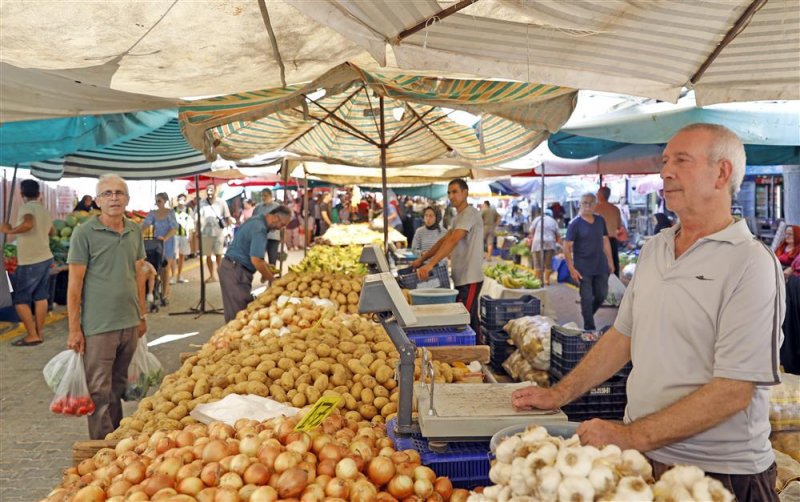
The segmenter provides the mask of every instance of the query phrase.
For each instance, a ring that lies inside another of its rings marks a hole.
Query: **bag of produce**
[[[82,354],[69,350],[57,356],[67,353],[64,364],[64,370],[56,387],[55,396],[50,405],[50,409],[53,413],[77,416],[91,415],[95,410],[95,405],[89,394],[84,367]]]
[[[59,353],[48,362],[43,369],[43,375],[48,386],[55,393],[66,371],[69,362],[75,353],[73,350],[66,350]]]
[[[550,344],[551,328],[556,322],[547,316],[526,316],[509,321],[504,328],[520,351],[520,355],[526,359],[534,369],[548,371],[550,364]]]
[[[608,279],[608,293],[606,299],[606,304],[613,306],[619,306],[625,293],[626,287],[617,276],[611,273]]]
[[[781,373],[781,384],[770,387],[770,421],[773,431],[800,431],[800,376],[786,373]]]
[[[130,363],[128,377],[128,384],[122,398],[126,401],[138,401],[146,395],[150,387],[157,387],[161,382],[163,378],[163,367],[156,357],[148,349],[146,335],[139,338],[136,350]]]

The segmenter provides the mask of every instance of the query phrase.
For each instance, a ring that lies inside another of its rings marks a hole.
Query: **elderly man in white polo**
[[[513,405],[519,409],[553,409],[570,402],[617,373],[630,360],[634,365],[627,384],[628,403],[623,424],[596,419],[583,422],[577,431],[583,444],[598,446],[612,444],[645,452],[653,465],[656,478],[670,466],[680,464],[696,465],[724,484],[740,501],[778,501],[775,489],[776,466],[769,439],[768,386],[779,383],[778,351],[782,341],[781,325],[785,312],[785,290],[778,263],[772,252],[752,236],[744,220],[731,217],[731,200],[744,177],[745,153],[740,139],[725,127],[708,124],[692,124],[674,135],[663,152],[664,193],[669,206],[678,216],[681,223],[654,236],[642,249],[634,278],[625,295],[614,326],[598,342],[576,368],[552,389],[527,388],[514,392]]]

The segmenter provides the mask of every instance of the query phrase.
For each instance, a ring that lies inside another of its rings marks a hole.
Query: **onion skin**
[[[308,482],[308,474],[304,469],[297,467],[292,467],[283,472],[277,482],[277,489],[279,497],[283,499],[292,498],[300,495],[304,490]]]
[[[453,493],[453,486],[451,481],[446,477],[438,477],[434,482],[434,491],[440,495],[446,501],[450,500]]]
[[[205,487],[203,481],[198,477],[186,477],[177,483],[176,490],[179,494],[183,494],[190,495],[194,496],[201,492]]]
[[[454,489],[449,499],[450,502],[466,502],[469,496],[469,492],[464,489]]]
[[[378,456],[372,459],[369,464],[367,471],[370,481],[379,487],[386,485],[394,476],[396,472],[395,466],[391,460],[385,457]]]
[[[406,475],[398,474],[389,482],[388,491],[392,496],[398,499],[404,499],[410,496],[414,493],[414,482],[412,478]]]
[[[165,488],[174,488],[174,479],[162,474],[156,474],[143,482],[145,493],[152,498],[157,492]]]
[[[436,479],[436,475],[434,471],[428,467],[424,466],[419,466],[414,469],[414,479],[417,480],[424,479],[428,480],[432,485]]]
[[[251,494],[249,502],[276,502],[278,499],[278,495],[277,491],[273,488],[268,486],[260,486]]]
[[[257,462],[248,466],[243,475],[243,479],[245,483],[259,486],[267,484],[272,473],[270,469],[262,463]]]
[[[325,494],[329,497],[346,499],[349,495],[349,486],[346,480],[338,478],[332,478],[328,483],[325,488]]]

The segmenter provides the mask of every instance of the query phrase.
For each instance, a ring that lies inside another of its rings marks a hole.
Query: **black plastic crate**
[[[526,295],[516,299],[494,299],[484,295],[480,297],[480,318],[483,325],[492,330],[498,330],[503,328],[508,321],[526,316],[534,316],[540,314],[540,300],[534,296]]]
[[[439,263],[432,269],[427,281],[420,282],[415,269],[411,267],[397,270],[397,276],[398,282],[402,288],[409,289],[417,289],[420,285],[424,288],[440,288],[451,289],[448,269],[447,265],[443,263]]]
[[[570,421],[581,421],[596,418],[612,420],[620,420],[624,418],[624,414],[627,403],[627,396],[626,392],[627,376],[616,376],[591,390],[582,397],[561,408],[567,416]],[[551,386],[561,380],[551,373],[550,378]]]
[[[566,328],[555,325],[551,327],[551,343],[550,374],[559,379],[571,371],[592,347],[603,333],[598,331],[584,331]],[[617,377],[626,377],[630,372],[632,367],[629,363],[617,373]]]
[[[500,372],[505,372],[501,364],[513,353],[516,348],[508,343],[509,339],[509,335],[504,330],[495,331],[491,331],[484,328],[482,332],[484,339],[490,348],[490,364],[493,370]]]

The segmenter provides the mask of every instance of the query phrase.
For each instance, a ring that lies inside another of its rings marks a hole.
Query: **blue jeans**
[[[13,291],[12,296],[14,305],[28,305],[36,301],[47,300],[49,297],[49,273],[53,260],[52,258],[35,264],[18,266],[12,278]]]
[[[583,319],[583,330],[595,330],[594,314],[600,307],[604,301],[608,293],[608,274],[589,276],[583,275],[579,286],[580,296],[581,312]]]

